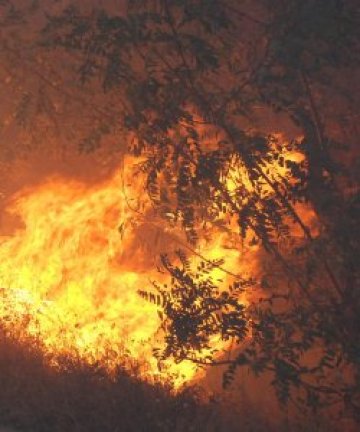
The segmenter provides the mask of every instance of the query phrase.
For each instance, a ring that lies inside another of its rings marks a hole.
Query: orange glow
[[[160,324],[155,305],[148,303],[138,295],[136,291],[151,289],[151,280],[165,278],[156,269],[154,262],[157,251],[153,243],[148,247],[139,240],[142,234],[149,235],[142,225],[145,219],[151,222],[151,204],[144,198],[139,205],[131,205],[133,197],[145,197],[142,176],[134,176],[129,168],[125,168],[103,183],[89,187],[84,184],[59,177],[50,178],[41,185],[21,191],[13,199],[8,211],[21,218],[23,225],[10,237],[0,237],[0,283],[2,300],[0,304],[0,317],[11,328],[21,328],[20,336],[25,338],[29,334],[39,337],[54,361],[57,355],[67,354],[81,357],[90,363],[100,362],[110,371],[126,357],[137,360],[143,365],[142,375],[147,378],[172,378],[177,386],[198,376],[195,366],[187,362],[176,364],[168,360],[165,370],[159,371],[151,350],[155,342],[159,343],[158,329]],[[219,232],[214,227],[211,241],[199,241],[198,251],[209,259],[225,258],[225,267],[236,274],[249,275],[258,267],[258,245],[244,250],[240,241],[235,245],[230,243],[228,234]],[[225,186],[232,194],[236,183],[243,181],[246,187],[250,187],[241,168],[230,170]],[[213,280],[222,279],[226,285],[226,278],[221,269],[214,269]],[[222,341],[213,340],[220,352],[226,347]],[[161,234],[166,235],[166,224],[161,222]],[[236,231],[236,222],[230,219],[229,224]],[[132,161],[128,158],[125,167],[131,167]]]
[[[41,185],[21,192],[14,199],[8,211],[22,218],[24,226],[12,236],[2,238],[0,248],[0,284],[3,300],[0,304],[0,314],[10,326],[24,326],[23,335],[30,334],[39,336],[50,354],[67,354],[80,356],[90,362],[100,361],[111,369],[125,354],[140,361],[144,367],[143,376],[152,377],[160,375],[157,364],[151,353],[159,323],[156,307],[142,299],[136,292],[140,289],[150,289],[150,280],[158,279],[162,276],[154,269],[153,258],[138,239],[140,222],[125,197],[145,196],[141,178],[130,176],[132,183],[121,189],[124,173],[118,172],[106,182],[89,188],[83,184],[60,178],[51,178]],[[177,374],[176,385],[192,378],[196,371],[192,364],[185,362],[179,365],[169,364],[167,370],[162,372],[167,377]],[[211,249],[211,257],[225,255],[218,237],[212,245],[206,246],[205,250]],[[146,202],[142,204],[142,211],[146,213],[149,206]],[[233,251],[232,261],[236,261],[239,254]]]

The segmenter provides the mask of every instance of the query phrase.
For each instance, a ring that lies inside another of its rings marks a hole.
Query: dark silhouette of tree
[[[159,358],[189,359],[210,365],[218,364],[210,345],[212,335],[239,342],[239,350],[225,362],[229,367],[223,382],[230,383],[237,367],[248,365],[256,373],[271,371],[280,401],[301,403],[313,408],[336,404],[356,417],[359,411],[360,309],[358,256],[360,252],[357,223],[359,214],[358,186],[349,165],[341,164],[347,143],[336,141],[329,133],[333,124],[340,121],[340,112],[330,115],[329,102],[337,97],[341,111],[356,107],[356,95],[349,94],[340,75],[359,68],[359,17],[355,0],[258,0],[248,5],[233,0],[134,0],[129,2],[127,14],[115,15],[99,9],[85,14],[73,5],[59,15],[50,16],[42,34],[43,49],[57,49],[59,56],[72,53],[78,65],[78,78],[86,89],[99,87],[117,101],[117,117],[101,121],[88,140],[99,144],[103,134],[126,130],[132,153],[144,157],[137,167],[146,175],[148,193],[159,213],[171,224],[180,224],[193,246],[209,225],[238,235],[242,241],[260,244],[268,256],[264,261],[272,267],[260,281],[248,281],[236,274],[234,284],[221,294],[215,282],[206,277],[209,267],[222,264],[204,261],[201,267],[191,270],[190,264],[180,253],[178,266],[163,256],[163,264],[173,283],[165,289],[157,287],[159,293],[141,292],[141,296],[158,303],[163,312],[166,346]],[[286,116],[288,123],[296,127],[302,138],[287,141],[255,125],[257,107]],[[318,216],[319,234],[315,235],[302,217],[299,204],[311,204]],[[246,307],[239,301],[239,292],[250,287],[262,288],[263,298]],[[205,361],[196,354],[205,349],[210,353]],[[305,158],[294,160],[290,155],[297,152]],[[301,232],[301,238],[293,235],[294,227]],[[82,141],[83,150],[93,148]]]

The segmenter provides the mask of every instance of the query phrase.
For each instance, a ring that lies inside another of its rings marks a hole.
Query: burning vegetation
[[[61,408],[61,414],[41,413],[39,397],[33,407],[39,418],[33,423],[18,415],[18,425],[35,430],[127,430],[238,430],[228,405],[216,404],[209,388],[209,369],[221,368],[223,391],[235,391],[241,369],[265,380],[271,406],[287,410],[287,427],[295,429],[299,412],[320,431],[322,412],[337,426],[350,431],[359,423],[360,332],[358,158],[355,114],[359,97],[351,79],[352,71],[359,71],[360,34],[353,0],[267,1],[198,0],[108,1],[101,9],[93,2],[35,2],[29,7],[16,0],[0,1],[3,98],[2,140],[17,143],[0,153],[2,167],[21,177],[21,159],[28,158],[75,160],[74,142],[83,157],[112,168],[100,178],[93,172],[60,174],[51,169],[33,185],[22,182],[4,200],[3,211],[11,222],[11,230],[0,237],[0,303],[1,339],[10,360],[31,366],[48,389],[54,386],[75,406],[69,409],[54,397],[49,399]],[[131,424],[136,409],[121,398],[122,391],[141,398],[141,417]],[[9,422],[16,423],[15,392],[4,404]],[[279,427],[285,415],[278,411],[277,418],[263,419],[260,428]],[[95,412],[91,425],[78,419],[85,413],[81,406]],[[83,399],[84,405],[64,391],[74,376],[73,391]],[[121,424],[112,402],[129,411]],[[99,393],[103,399],[97,408],[86,389]],[[7,365],[4,356],[3,369],[13,378],[20,370]],[[20,373],[22,383],[44,392]],[[206,387],[200,398],[193,385]],[[98,419],[104,415],[109,421],[102,424]],[[249,385],[257,388],[255,377]]]

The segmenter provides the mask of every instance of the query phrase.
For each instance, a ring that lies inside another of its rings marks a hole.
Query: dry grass
[[[50,368],[36,340],[29,339],[21,344],[13,335],[0,328],[0,424],[28,432],[105,432],[198,431],[202,430],[215,431],[220,430],[221,426],[215,415],[215,411],[212,406],[200,403],[193,393],[189,391],[175,396],[171,394],[169,387],[163,384],[149,384],[132,377],[121,369],[112,380],[101,367],[90,366],[79,360],[72,357],[62,357],[58,368]]]
[[[318,432],[335,430],[327,425],[319,425],[310,419],[300,424],[279,421],[276,426],[261,416],[261,412],[242,399],[239,413],[231,410],[231,416],[222,405],[201,402],[199,397],[193,389],[174,396],[165,384],[148,384],[131,376],[123,370],[119,370],[115,379],[110,379],[101,367],[90,366],[75,358],[66,357],[60,358],[59,368],[50,368],[38,342],[34,339],[19,343],[15,335],[10,334],[0,326],[0,422],[6,432],[15,430],[21,432],[196,432],[264,432],[275,431]]]

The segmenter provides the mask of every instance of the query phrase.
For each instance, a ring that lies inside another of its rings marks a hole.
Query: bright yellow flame
[[[59,178],[53,178],[34,188],[23,191],[16,196],[11,207],[8,211],[22,219],[24,226],[11,237],[2,237],[0,245],[0,284],[3,300],[0,304],[0,316],[12,326],[27,323],[25,333],[39,336],[50,354],[75,354],[90,362],[101,361],[110,368],[122,360],[125,353],[131,357],[147,364],[143,375],[152,377],[159,374],[156,361],[151,355],[152,345],[159,326],[159,320],[155,306],[142,299],[136,292],[140,289],[149,289],[151,279],[159,279],[159,275],[153,268],[151,257],[144,256],[146,248],[138,244],[136,223],[133,211],[129,207],[121,186],[124,174],[119,172],[105,182],[89,188],[77,182]],[[165,374],[179,375],[176,381],[177,385],[192,378],[197,370],[192,364],[184,362],[179,365],[169,364]],[[140,178],[130,176],[132,184],[127,186],[125,192],[128,197],[144,195]],[[213,256],[223,255],[220,236],[210,246]],[[233,252],[232,262],[240,255]]]
[[[110,370],[127,356],[144,363],[144,377],[177,375],[175,386],[194,378],[196,371],[195,365],[185,362],[178,364],[168,362],[167,370],[160,373],[152,353],[152,346],[157,336],[160,322],[155,306],[142,299],[136,292],[150,288],[150,280],[159,279],[159,274],[154,270],[153,257],[149,256],[149,249],[139,243],[139,233],[134,210],[129,204],[128,197],[145,196],[141,177],[130,175],[126,172],[118,172],[103,183],[90,187],[78,182],[60,178],[52,178],[40,185],[23,191],[15,197],[8,211],[21,218],[24,228],[18,229],[13,236],[0,238],[0,283],[2,298],[0,305],[0,318],[10,326],[22,327],[24,339],[28,334],[39,336],[49,354],[55,355],[64,353],[79,356],[91,363],[100,362]],[[228,235],[214,230],[211,242],[200,242],[198,251],[209,259],[226,258],[225,267],[237,274],[251,274],[253,269],[257,267],[257,245],[244,260],[244,249],[227,244],[229,240]],[[239,175],[244,177],[244,172],[240,168],[230,173],[225,185],[230,193],[234,192],[235,185],[239,183]],[[212,278],[224,280],[224,271],[215,268]],[[223,342],[215,340],[218,350],[225,348]],[[146,214],[150,206],[145,203],[140,209]],[[229,220],[230,227],[236,231],[236,221]],[[131,159],[124,166],[132,166]],[[127,181],[122,189],[124,177]],[[245,187],[250,187],[245,180]]]

